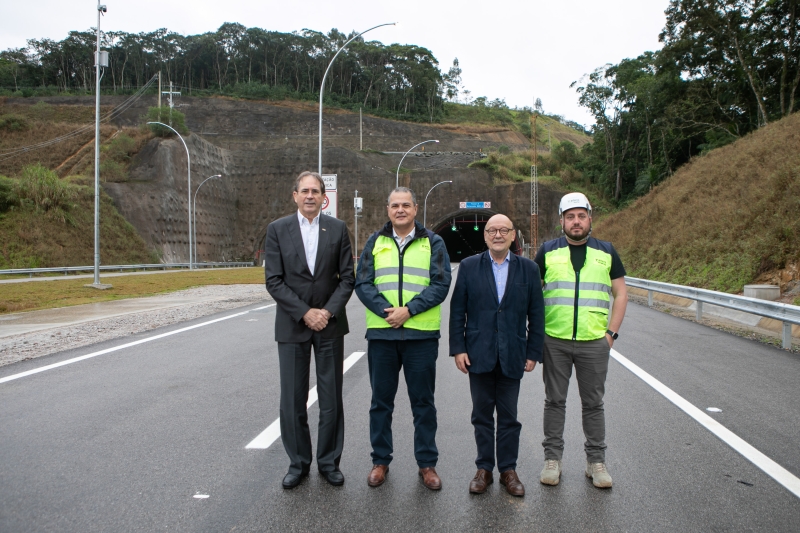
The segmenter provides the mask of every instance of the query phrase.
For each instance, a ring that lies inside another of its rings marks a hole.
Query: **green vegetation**
[[[0,115],[0,130],[5,130],[11,132],[22,131],[27,130],[29,126],[26,119],[17,115],[11,114]]]
[[[224,95],[244,98],[318,100],[322,77],[334,54],[354,33],[347,35],[333,28],[328,34],[306,29],[298,32],[286,33],[246,27],[237,23],[225,23],[214,32],[185,36],[163,29],[147,33],[108,32],[102,47],[109,52],[110,66],[103,80],[103,92],[119,94],[130,93],[158,73],[180,85],[184,95]],[[357,38],[341,53],[326,80],[325,99],[331,105],[349,109],[363,108],[368,113],[393,118],[430,122],[441,116],[445,83],[436,59],[429,50],[416,45],[384,44]],[[64,40],[30,39],[27,47],[0,52],[0,88],[0,96],[40,96],[52,94],[90,94],[93,90],[95,33],[88,31],[71,31]]]
[[[612,241],[621,254],[629,273],[633,276],[730,292],[740,292],[744,285],[800,262],[800,158],[800,114],[795,114],[773,123],[731,144],[694,159],[629,207],[596,223],[594,234],[599,238]]]
[[[264,284],[264,271],[260,268],[237,268],[235,269],[212,269],[180,272],[174,273],[125,276],[109,278],[109,282],[113,285],[111,289],[101,291],[86,287],[87,279],[69,279],[53,281],[38,281],[25,283],[5,284],[0,295],[0,314],[6,313],[62,307],[160,294],[206,285]]]
[[[182,135],[187,135],[189,131],[185,124],[185,115],[179,111],[171,109],[167,106],[163,106],[160,108],[156,106],[148,108],[147,118],[147,122],[159,122],[170,125]],[[167,137],[175,134],[169,128],[156,124],[151,124],[147,127],[157,136],[162,137]]]
[[[741,0],[721,2],[688,2],[684,0],[670,0],[666,13],[666,24],[658,39],[664,43],[662,49],[601,67],[574,84],[581,104],[595,117],[594,143],[583,147],[581,161],[575,166],[596,186],[620,205],[644,194],[694,157],[731,143],[771,122],[790,115],[800,107],[797,96],[800,85],[800,6],[796,0],[777,2],[748,2]]]
[[[30,268],[72,265],[90,265],[93,261],[94,235],[94,192],[92,187],[72,183],[70,179],[60,179],[45,167],[37,164],[25,167],[18,178],[0,177],[0,233],[3,237],[0,247],[0,268]],[[127,264],[159,262],[155,252],[148,251],[144,242],[131,225],[120,216],[108,195],[101,195],[101,226],[100,230],[101,258],[105,264]]]

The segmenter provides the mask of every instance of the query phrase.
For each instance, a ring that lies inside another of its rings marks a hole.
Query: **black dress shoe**
[[[344,484],[344,477],[340,470],[337,469],[332,471],[320,471],[320,473],[327,481],[329,483],[334,486],[340,486]]]
[[[298,474],[287,473],[285,477],[283,478],[282,485],[284,489],[292,489],[296,487],[301,483],[302,479],[308,475],[307,471],[306,473]]]

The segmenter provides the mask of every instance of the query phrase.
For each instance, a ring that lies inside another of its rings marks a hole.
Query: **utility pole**
[[[94,190],[95,195],[94,212],[94,270],[93,283],[86,286],[101,289],[106,289],[112,286],[100,283],[99,269],[100,261],[100,183],[99,179],[100,165],[100,92],[101,68],[109,67],[108,52],[101,52],[100,48],[101,40],[101,31],[100,27],[101,15],[107,11],[107,6],[100,4],[98,0],[97,9],[97,38],[95,59],[96,77],[96,99],[95,140],[95,166],[94,171],[95,175]]]
[[[359,120],[360,142],[360,151],[363,151],[363,122],[362,113],[362,109],[360,106],[359,113]]]
[[[169,84],[170,88],[170,91],[163,91],[163,94],[167,94],[168,96],[169,102],[168,102],[170,110],[169,125],[172,126],[172,110],[174,106],[173,99],[173,95],[181,95],[181,91],[173,91],[173,83],[171,80]],[[160,108],[160,95],[159,96],[159,110]],[[160,74],[159,76],[159,85],[160,83]],[[159,91],[161,95],[162,91]]]

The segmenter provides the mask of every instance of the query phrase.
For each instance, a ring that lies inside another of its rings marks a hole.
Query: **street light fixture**
[[[189,267],[191,271],[193,268],[193,254],[192,237],[193,233],[192,214],[192,203],[191,180],[191,167],[189,150],[182,136],[172,127],[166,124],[155,121],[147,122],[148,125],[156,124],[167,128],[171,130],[176,134],[183,144],[187,154],[187,167],[188,185],[187,189],[188,201],[189,229]]]
[[[326,77],[334,61],[341,51],[345,49],[351,42],[367,32],[380,27],[390,25],[395,25],[398,23],[384,23],[370,28],[356,35],[350,39],[343,45],[337,51],[331,60],[323,76],[321,84],[319,102],[319,128],[318,151],[318,173],[322,176],[322,136],[323,114],[323,96]]]
[[[402,162],[407,155],[413,150],[417,147],[427,143],[436,142],[434,143],[439,143],[439,140],[427,140],[417,144],[408,150],[403,156],[400,161],[400,163],[397,168],[396,181],[396,186],[395,188],[399,187],[399,171],[401,167]]]
[[[423,226],[427,228],[426,224],[427,204],[427,200],[430,193],[435,187],[444,183],[452,183],[451,179],[446,181],[443,181],[436,184],[432,187],[429,190],[425,197],[424,204],[424,219]]]
[[[194,194],[193,205],[193,216],[194,244],[194,256],[196,262],[197,260],[197,249],[196,226],[196,200],[197,194],[204,183],[212,179],[219,178],[223,175],[217,174],[207,178],[202,182],[200,184]]]

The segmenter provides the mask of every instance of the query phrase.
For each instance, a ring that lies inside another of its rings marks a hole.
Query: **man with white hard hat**
[[[545,464],[540,476],[541,484],[558,485],[562,472],[563,439],[566,401],[570,377],[574,365],[582,407],[582,420],[587,460],[585,474],[598,488],[611,488],[612,480],[606,466],[605,420],[603,399],[610,352],[624,317],[627,301],[624,267],[612,244],[592,237],[592,207],[584,194],[575,192],[566,195],[560,200],[559,211],[563,237],[543,243],[535,258],[542,276],[545,308],[545,337],[542,369],[546,396],[543,416]]]

